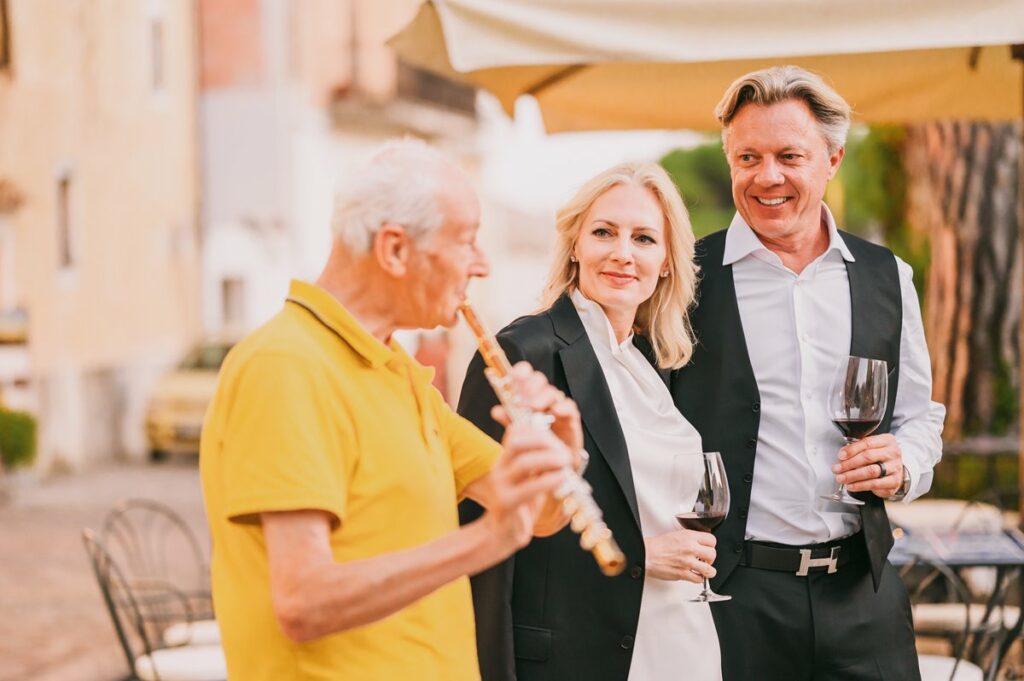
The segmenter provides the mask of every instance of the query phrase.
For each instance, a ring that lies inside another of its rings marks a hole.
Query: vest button
[[[746,445],[747,447],[752,449],[756,447],[757,442],[757,438],[752,437],[747,441]]]
[[[756,402],[752,403],[752,409],[753,413],[759,413],[761,408],[761,406],[760,402]]]
[[[748,473],[743,476],[743,481],[746,483],[751,483],[752,481],[752,473]]]
[[[745,509],[741,509],[738,515],[739,519],[746,519],[748,514],[747,513],[747,509],[743,508]]]
[[[634,565],[630,571],[630,576],[634,579],[638,579],[642,577],[644,569],[638,565]]]
[[[733,550],[735,554],[741,554],[743,551],[743,543],[741,542],[737,542],[734,546]]]
[[[630,635],[626,635],[622,637],[620,643],[620,647],[625,650],[628,650],[632,648],[634,642],[634,638]]]

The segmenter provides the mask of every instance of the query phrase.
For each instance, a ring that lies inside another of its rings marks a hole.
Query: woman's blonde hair
[[[676,369],[686,364],[693,352],[693,342],[689,322],[689,310],[694,300],[697,271],[693,261],[695,240],[687,211],[676,187],[664,169],[659,164],[634,162],[617,165],[588,180],[557,213],[555,257],[541,300],[542,309],[549,309],[561,295],[575,291],[579,282],[579,266],[570,259],[587,214],[595,201],[608,190],[618,185],[629,184],[648,189],[657,199],[664,217],[668,277],[659,278],[653,295],[639,306],[633,329],[650,340],[659,367]]]

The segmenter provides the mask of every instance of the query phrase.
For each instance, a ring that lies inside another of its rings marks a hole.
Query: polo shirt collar
[[[756,252],[764,252],[769,251],[762,243],[753,230],[737,211],[727,232],[723,256],[723,266],[730,265]],[[825,253],[836,249],[845,261],[852,262],[856,260],[839,233],[834,218],[826,204],[822,203],[821,208],[821,217],[829,230],[829,244]]]
[[[291,280],[289,288],[288,301],[307,309],[322,323],[334,332],[372,367],[377,368],[394,359],[408,356],[392,338],[387,346],[363,327],[339,301],[322,288],[313,284],[297,280]]]

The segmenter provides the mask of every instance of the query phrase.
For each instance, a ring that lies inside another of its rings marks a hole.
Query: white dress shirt
[[[821,501],[818,496],[831,493],[837,487],[832,469],[844,441],[827,413],[827,394],[836,368],[851,351],[851,298],[845,261],[854,261],[827,207],[822,204],[822,219],[827,225],[831,241],[826,251],[798,274],[787,268],[776,254],[767,249],[738,213],[734,218],[726,236],[723,265],[732,265],[737,299],[749,356],[760,394],[761,412],[746,538],[797,545],[822,542],[852,534],[861,528],[857,507]],[[931,372],[918,299],[913,285],[911,267],[897,257],[903,311],[899,374],[891,430],[898,442],[912,482],[906,502],[924,493],[931,487],[932,469],[941,457],[941,432],[946,408],[931,400]]]
[[[643,535],[649,537],[680,529],[674,515],[681,510],[692,510],[703,471],[702,461],[697,455],[702,451],[701,436],[676,408],[669,391],[657,372],[632,342],[632,334],[620,344],[602,308],[577,290],[572,297],[607,382],[627,446]],[[682,581],[664,581],[646,576],[629,675],[631,681],[676,681],[683,678],[715,681],[721,678],[720,652],[715,627],[708,604],[688,601],[700,591],[700,585]],[[679,472],[686,476],[682,481],[672,477]]]

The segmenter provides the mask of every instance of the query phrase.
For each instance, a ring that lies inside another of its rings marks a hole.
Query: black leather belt
[[[791,546],[766,542],[748,541],[744,542],[744,550],[739,564],[747,567],[788,572],[792,572],[797,576],[805,576],[812,572],[820,572],[835,573],[841,567],[865,553],[863,534],[859,533],[831,542],[802,546]]]

